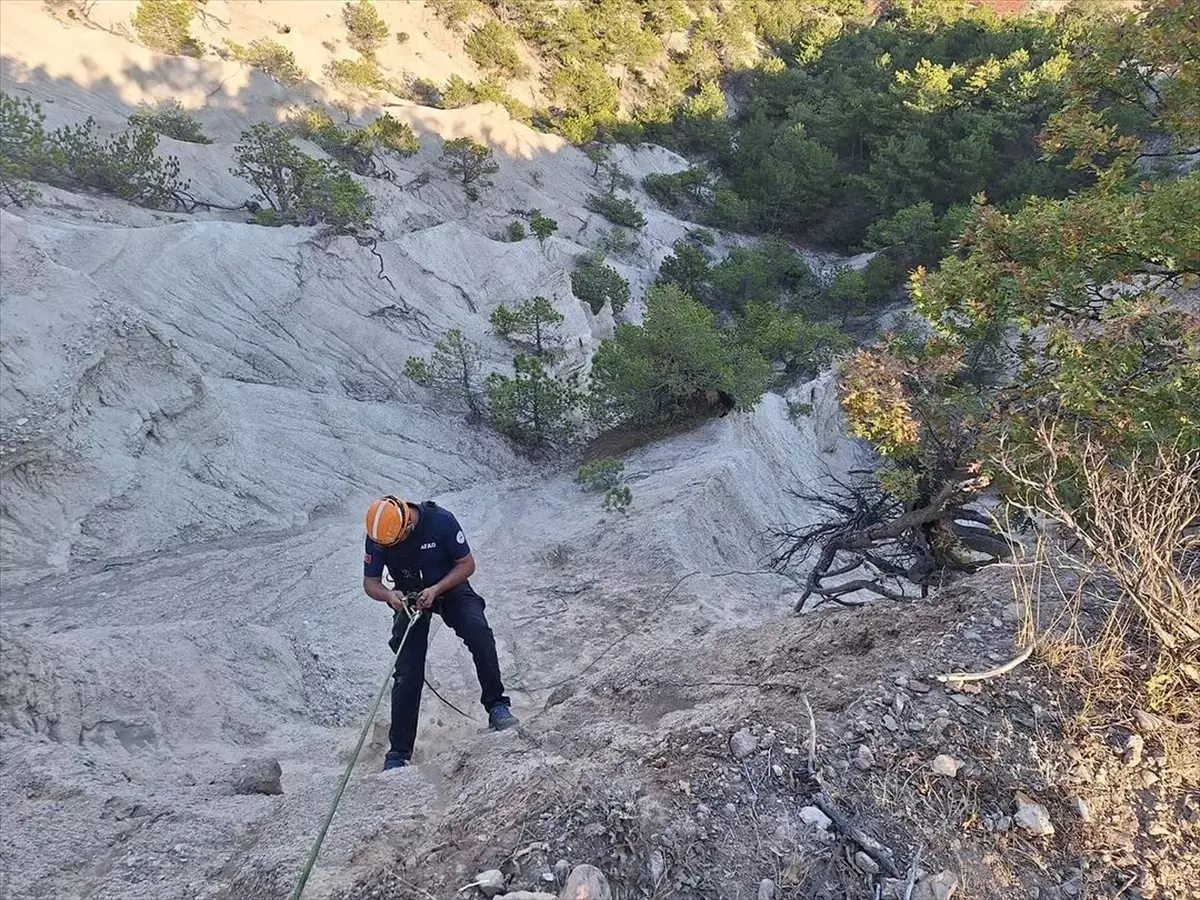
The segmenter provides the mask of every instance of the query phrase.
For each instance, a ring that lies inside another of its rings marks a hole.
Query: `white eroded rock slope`
[[[596,241],[603,223],[584,209],[591,167],[579,151],[515,123],[494,105],[450,111],[393,107],[422,134],[423,152],[395,166],[401,183],[427,169],[433,180],[416,192],[372,181],[386,238],[375,256],[349,238],[322,240],[316,229],[256,227],[234,213],[163,214],[47,188],[36,206],[0,210],[0,435],[3,620],[0,793],[6,821],[0,876],[17,897],[154,898],[224,896],[246,869],[294,873],[315,830],[386,660],[387,614],[358,587],[362,508],[385,489],[435,499],[456,511],[473,540],[505,674],[521,716],[536,716],[552,687],[610,654],[779,613],[787,583],[773,576],[704,577],[761,567],[756,537],[767,524],[806,516],[782,489],[844,466],[851,449],[833,433],[828,401],[822,421],[789,422],[782,397],[626,456],[635,502],[628,516],[607,515],[561,471],[534,468],[487,430],[475,427],[400,376],[403,360],[454,326],[485,346],[490,367],[504,367],[509,353],[486,329],[494,306],[543,293],[565,314],[566,366],[578,368],[613,325],[607,311],[595,317],[569,293],[571,260]],[[239,130],[293,100],[273,82],[233,64],[162,58],[111,33],[55,21],[35,3],[0,3],[4,90],[44,101],[52,125],[93,114],[104,129],[117,129],[137,101],[178,93],[217,139],[210,147],[162,141],[180,160],[197,196],[236,205],[250,189],[227,173]],[[312,896],[344,883],[347,868],[391,851],[372,842],[384,822],[414,816],[433,827],[455,790],[443,783],[445,753],[484,752],[495,739],[426,694],[417,770],[403,785],[377,777],[381,724],[326,846]],[[494,145],[502,171],[481,203],[471,204],[435,168],[440,139],[464,133]],[[447,629],[434,634],[428,672],[439,689],[478,717],[470,658]],[[619,264],[639,295],[686,226],[642,198],[649,222],[638,260]],[[276,755],[283,765],[283,797],[234,796],[227,787],[230,766],[251,755]],[[493,241],[514,210],[537,206],[561,223],[547,247]],[[685,164],[664,150],[620,151],[623,166],[640,174]],[[553,544],[570,547],[569,563],[556,569],[543,555]],[[219,3],[234,20],[256,4]]]

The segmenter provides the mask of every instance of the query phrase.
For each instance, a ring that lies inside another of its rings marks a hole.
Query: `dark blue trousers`
[[[485,600],[466,583],[443,594],[434,605],[434,609],[462,640],[472,655],[481,689],[481,704],[489,711],[497,703],[509,703],[502,683],[494,636],[485,616]],[[415,622],[396,664],[391,699],[390,749],[392,754],[407,760],[411,758],[418,725],[420,699],[424,682],[425,664],[431,615],[425,614]],[[393,628],[389,646],[395,651],[408,624],[407,616],[397,614],[394,618]]]

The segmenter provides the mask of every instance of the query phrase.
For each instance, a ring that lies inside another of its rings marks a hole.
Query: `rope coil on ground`
[[[324,839],[341,800],[350,777],[375,718],[400,654],[414,625],[422,615],[406,609],[409,621],[397,648],[390,661],[382,683],[361,731],[353,753],[345,769],[330,806],[321,826],[295,888],[289,900],[300,900],[305,887],[313,869]]]

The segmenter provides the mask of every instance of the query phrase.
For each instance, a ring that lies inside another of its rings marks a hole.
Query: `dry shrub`
[[[1163,711],[1195,717],[1200,676],[1200,453],[1161,443],[1150,452],[1136,452],[1126,461],[1117,461],[1090,436],[1075,434],[1068,444],[1051,424],[1037,431],[1037,456],[1006,451],[999,460],[1000,469],[1018,491],[1018,505],[1034,517],[1064,528],[1077,554],[1051,547],[1047,539],[1040,539],[1033,563],[1014,568],[1017,595],[1034,601],[1044,594],[1044,579],[1053,579],[1051,595],[1061,599],[1061,608],[1041,644],[1042,655],[1084,653],[1090,678],[1107,680],[1131,669],[1124,657],[1133,651],[1146,662],[1144,684],[1148,702]]]

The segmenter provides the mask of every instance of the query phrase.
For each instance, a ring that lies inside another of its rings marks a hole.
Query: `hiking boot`
[[[390,750],[385,756],[384,764],[382,770],[386,772],[393,769],[404,767],[408,765],[408,760],[399,754]]]
[[[493,730],[502,731],[519,725],[519,721],[512,713],[508,704],[504,703],[496,703],[489,711],[489,725]]]

